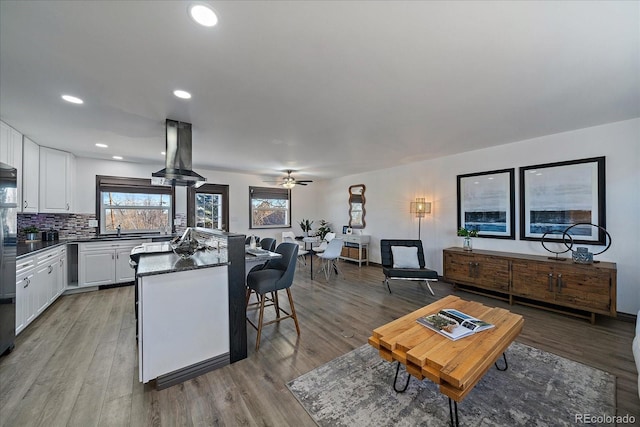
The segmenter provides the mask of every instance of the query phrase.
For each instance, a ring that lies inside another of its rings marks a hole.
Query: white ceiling
[[[352,1],[209,1],[219,15],[219,25],[211,29],[195,25],[186,14],[190,2],[158,1],[0,1],[0,116],[41,145],[67,150],[84,157],[108,158],[117,153],[127,161],[163,163],[165,118],[193,123],[194,168],[233,170],[276,176],[279,170],[296,169],[298,179],[343,176],[640,116],[640,3],[633,1],[486,2]],[[65,92],[85,99],[82,107],[66,103],[59,97]],[[179,87],[194,94],[189,102],[175,98],[171,92]],[[99,141],[110,145],[107,150],[94,147]]]

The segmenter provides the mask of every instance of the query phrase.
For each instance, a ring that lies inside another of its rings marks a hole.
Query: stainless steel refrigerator
[[[0,354],[5,354],[13,350],[15,338],[16,294],[16,253],[17,231],[17,173],[16,169],[4,163],[0,163],[0,292]]]

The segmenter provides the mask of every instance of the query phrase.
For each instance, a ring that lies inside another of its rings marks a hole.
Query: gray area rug
[[[576,421],[576,414],[587,414],[606,417],[615,415],[615,376],[610,374],[538,349],[514,342],[506,352],[509,365],[508,371],[501,372],[493,367],[458,406],[461,426],[573,426],[584,423]],[[449,426],[448,398],[440,393],[437,386],[427,379],[422,381],[412,378],[406,393],[397,393],[391,388],[397,365],[381,359],[373,347],[365,345],[301,376],[286,385],[319,426]],[[407,374],[402,366],[397,386],[403,388]],[[606,421],[597,425],[609,425]]]

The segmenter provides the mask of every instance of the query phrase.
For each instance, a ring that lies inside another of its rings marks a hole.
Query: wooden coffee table
[[[410,375],[420,380],[427,378],[439,385],[440,392],[448,397],[452,425],[454,421],[450,400],[454,400],[456,425],[458,424],[457,403],[462,401],[494,363],[503,355],[505,367],[501,370],[507,369],[507,361],[504,352],[520,333],[524,322],[522,316],[514,314],[505,309],[488,307],[480,303],[463,300],[456,296],[450,295],[380,327],[375,329],[368,342],[379,351],[381,357],[391,362],[398,361],[394,389],[399,392],[406,391],[396,389],[397,375],[401,363]],[[444,308],[453,308],[496,325],[495,327],[455,341],[449,339],[417,323],[416,318],[435,313]]]

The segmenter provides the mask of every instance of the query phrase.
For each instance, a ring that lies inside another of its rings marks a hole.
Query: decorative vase
[[[308,231],[303,231],[303,237],[306,237],[304,238],[308,237]]]
[[[472,251],[472,242],[470,237],[464,237],[463,242],[463,250],[468,251]]]

